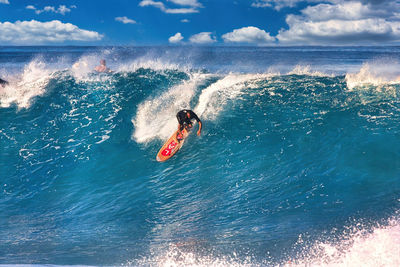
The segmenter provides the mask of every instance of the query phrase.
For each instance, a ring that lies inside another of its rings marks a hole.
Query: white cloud
[[[55,13],[59,13],[63,15],[65,15],[65,13],[71,12],[71,9],[66,7],[65,5],[60,5],[59,7],[55,12]]]
[[[158,2],[150,0],[142,0],[139,4],[140,7],[152,6],[158,8],[163,11],[167,8],[165,6],[164,3],[160,2]]]
[[[191,22],[187,19],[182,19],[181,22],[184,23],[188,23]]]
[[[71,12],[71,9],[76,8],[75,4],[68,7],[64,5],[59,5],[58,9],[53,6],[46,6],[42,9],[38,9],[34,6],[33,5],[29,5],[25,7],[27,8],[25,9],[34,10],[36,14],[40,14],[44,12],[50,12],[59,14],[64,15],[67,13]]]
[[[179,31],[177,34],[176,32],[176,34],[172,36],[168,39],[170,43],[177,43],[181,42],[184,38]]]
[[[0,3],[5,4],[10,4],[8,0],[0,0]]]
[[[304,2],[304,0],[255,0],[257,1],[253,2],[251,6],[254,7],[259,8],[263,8],[267,7],[274,8],[277,10],[279,10],[285,7],[294,7],[300,2]]]
[[[346,2],[337,0],[336,3],[326,4],[319,4],[314,6],[310,6],[302,10],[300,15],[288,15],[286,19],[289,28],[280,30],[277,37],[281,43],[290,44],[299,44],[303,45],[312,44],[339,45],[364,45],[396,42],[400,42],[400,23],[398,16],[400,9],[400,3],[393,3],[382,1],[370,1],[371,3],[363,4],[357,1]]]
[[[37,10],[35,11],[38,15],[39,14],[43,12],[51,12],[56,13],[56,10],[54,6],[45,6],[43,10]]]
[[[216,41],[215,37],[213,37],[211,32],[202,32],[191,36],[189,39],[190,42],[196,44],[208,44],[216,42]]]
[[[222,39],[223,38],[225,42],[238,43],[246,43],[261,44],[270,43],[275,41],[275,38],[270,36],[270,34],[256,27],[250,26],[249,27],[245,27],[238,29],[236,29],[229,33],[222,35]]]
[[[283,8],[288,7],[292,8],[297,6],[300,3],[306,3],[310,4],[310,3],[318,5],[319,4],[339,4],[354,3],[361,2],[366,5],[379,6],[379,7],[376,11],[378,12],[384,10],[390,10],[391,6],[400,4],[398,0],[341,0],[253,0],[252,7],[261,8],[273,8],[278,11]]]
[[[177,5],[185,6],[198,7],[202,7],[202,5],[196,0],[167,0]]]
[[[344,20],[357,20],[367,18],[372,18],[383,14],[381,9],[376,11],[370,8],[370,6],[362,4],[361,2],[343,2],[345,3],[335,5],[329,4],[321,4],[314,6],[309,6],[300,12],[310,20],[315,21],[326,21],[335,19]]]
[[[123,23],[124,24],[136,24],[136,21],[125,16],[121,17],[116,17],[115,20]]]
[[[161,10],[162,12],[172,14],[182,14],[197,13],[199,12],[197,8],[198,7],[180,8],[167,8],[163,2],[161,2],[150,0],[142,0],[139,4],[140,7],[145,7],[150,6],[155,7]]]
[[[82,29],[70,23],[63,23],[59,20],[55,20],[46,22],[41,22],[34,20],[30,21],[16,21],[15,23],[7,22],[0,22],[0,44],[22,44],[26,45],[33,44],[60,43],[67,41],[97,41],[102,39],[104,36],[94,31],[90,31]]]
[[[304,44],[329,44],[333,45],[340,44],[375,44],[388,41],[400,41],[399,28],[400,30],[400,22],[389,22],[379,18],[348,21],[340,20],[332,20],[320,22],[302,21],[291,16],[287,19],[290,27],[289,30],[284,30],[280,31],[277,37],[281,43]]]

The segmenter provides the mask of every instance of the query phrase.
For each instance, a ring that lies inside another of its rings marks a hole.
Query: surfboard
[[[167,160],[171,158],[182,146],[186,137],[187,137],[189,133],[186,128],[182,130],[183,139],[179,142],[178,141],[176,137],[178,131],[174,132],[172,135],[165,143],[159,151],[156,158],[157,161],[162,162]]]

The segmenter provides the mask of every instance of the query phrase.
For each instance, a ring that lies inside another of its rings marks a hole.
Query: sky
[[[177,45],[252,45],[256,46],[331,45],[400,45],[400,0],[329,0],[323,1],[313,0],[106,0],[0,0],[0,45]]]

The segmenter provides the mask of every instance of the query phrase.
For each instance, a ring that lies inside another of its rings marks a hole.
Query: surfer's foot
[[[177,137],[177,141],[180,142],[183,138],[182,134],[178,134]]]

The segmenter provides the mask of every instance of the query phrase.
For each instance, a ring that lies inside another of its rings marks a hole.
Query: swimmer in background
[[[96,72],[103,73],[109,73],[113,72],[106,66],[106,61],[103,59],[100,60],[100,65],[95,67],[94,69]]]

